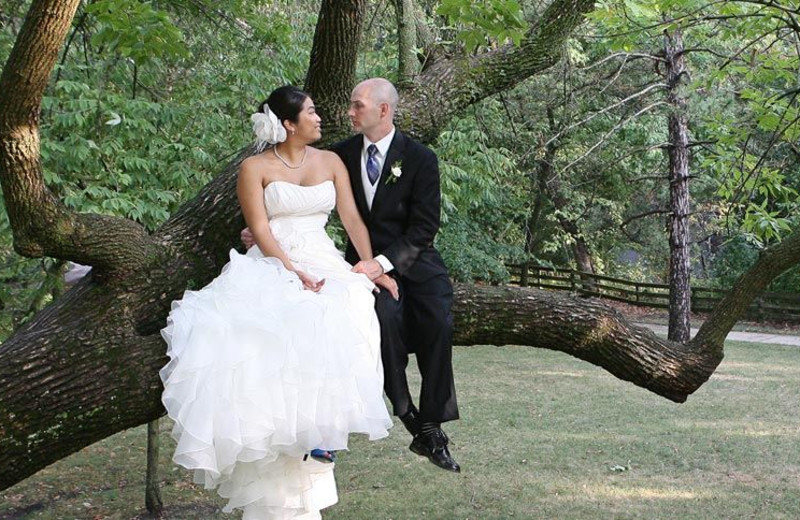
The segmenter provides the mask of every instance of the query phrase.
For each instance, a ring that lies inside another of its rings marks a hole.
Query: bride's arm
[[[288,257],[273,236],[271,232],[264,202],[263,169],[256,162],[257,158],[249,158],[242,163],[237,181],[237,196],[247,225],[254,238],[256,244],[264,255],[268,257],[274,257],[281,261],[287,270],[294,271],[294,267]]]
[[[368,231],[357,209],[351,187],[349,176],[345,166],[336,154],[330,152],[330,160],[333,164],[334,182],[336,193],[336,207],[341,221],[361,260],[372,260],[373,254]]]
[[[336,154],[332,154],[335,165],[334,170],[334,181],[337,197],[336,207],[343,225],[362,261],[373,260],[372,249],[368,231],[357,209],[351,187],[349,175],[344,165]],[[372,280],[376,285],[388,290],[395,300],[399,300],[399,290],[396,280],[385,274],[379,274]],[[382,268],[378,262],[373,261],[382,272]]]

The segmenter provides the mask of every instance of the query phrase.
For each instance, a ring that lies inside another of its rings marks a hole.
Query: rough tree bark
[[[20,254],[34,257],[47,256],[70,259],[76,262],[95,266],[100,274],[108,276],[139,266],[155,251],[151,240],[141,226],[126,219],[90,214],[73,214],[57,201],[45,185],[39,158],[40,146],[38,128],[42,96],[79,1],[50,2],[38,0],[32,4],[0,79],[0,90],[3,94],[0,116],[0,179],[14,238],[14,247]]]
[[[680,29],[665,32],[665,49],[667,96],[667,102],[670,108],[668,119],[669,139],[668,154],[669,158],[670,200],[669,232],[670,258],[669,285],[670,289],[668,338],[673,341],[685,342],[690,339],[691,290],[690,283],[690,246],[691,241],[689,225],[690,205],[689,176],[689,147],[688,124],[686,109],[687,102],[680,90],[682,79],[687,72],[683,41]]]
[[[350,91],[354,85],[356,61],[353,57],[357,56],[363,28],[366,0],[323,0],[319,14],[305,84],[306,91],[314,94],[315,106],[324,123],[326,142],[330,143],[346,135],[349,122],[347,114],[350,98]],[[329,73],[333,69],[337,73]]]
[[[159,435],[159,420],[157,419],[148,423],[147,430],[147,465],[145,481],[145,505],[148,512],[152,515],[157,518],[162,514],[163,508],[163,503],[160,492],[159,482],[158,461],[160,448]]]
[[[416,38],[415,8],[413,0],[394,0],[397,21],[398,33],[398,72],[396,84],[399,88],[407,88],[411,86],[419,68],[419,62],[417,61],[416,50],[417,45]]]
[[[51,463],[116,432],[151,421],[161,415],[159,370],[166,361],[160,335],[171,301],[180,297],[185,288],[200,288],[216,275],[227,259],[227,248],[238,243],[238,235],[243,223],[234,192],[238,164],[250,152],[246,150],[151,236],[126,221],[72,215],[51,195],[42,181],[38,147],[38,105],[57,51],[78,1],[35,0],[0,80],[0,175],[9,214],[28,216],[12,218],[17,246],[24,253],[89,262],[93,272],[36,316],[0,346],[0,489],[4,489]],[[600,304],[530,290],[459,286],[456,293],[457,343],[522,344],[564,351],[605,368],[617,376],[678,402],[683,401],[710,376],[722,356],[723,337],[753,297],[772,278],[800,260],[800,232],[762,256],[755,278],[747,275],[721,313],[711,318],[692,343],[681,345],[658,339],[650,333],[627,325],[620,316]],[[443,125],[468,98],[478,100],[525,77],[497,82],[485,80],[495,71],[508,70],[510,56],[524,51],[508,49],[494,55],[500,64],[496,69],[484,58],[484,81],[452,83],[450,90],[437,73],[420,82],[424,92],[440,92],[445,98],[462,100],[437,111],[436,124],[424,130],[430,138],[434,127]],[[542,20],[547,31],[528,40],[527,51],[533,53],[530,75],[555,59],[554,51],[592,5],[591,1],[555,0]],[[436,101],[422,94],[406,102],[406,117],[426,113]],[[339,74],[335,61],[346,58],[311,52],[324,66],[317,68],[319,74]],[[450,70],[473,66],[469,59],[451,63]],[[331,11],[331,16],[359,16],[344,8]],[[37,216],[37,207],[43,214],[59,216],[51,221]],[[107,228],[121,233],[109,240]],[[554,47],[547,44],[545,37],[556,39]],[[36,64],[47,59],[50,67]]]
[[[549,5],[527,33],[519,47],[506,45],[490,52],[476,56],[453,57],[448,59],[438,59],[418,76],[413,89],[402,93],[397,125],[425,142],[432,142],[454,114],[483,99],[509,89],[523,80],[547,69],[559,61],[563,50],[563,45],[574,29],[582,22],[584,15],[594,8],[594,0],[555,0]]]

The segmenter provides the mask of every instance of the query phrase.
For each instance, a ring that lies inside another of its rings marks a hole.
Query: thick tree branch
[[[432,141],[452,117],[468,106],[510,88],[557,63],[561,56],[563,45],[569,35],[583,20],[585,14],[593,9],[595,0],[554,0],[524,38],[520,46],[507,45],[477,57],[461,57],[439,60],[420,75],[414,89],[403,93],[398,114],[399,127],[426,142]]]
[[[722,301],[718,304],[710,317],[704,323],[691,343],[695,345],[703,345],[712,348],[720,343],[759,293],[763,292],[773,279],[788,269],[800,263],[800,231],[796,230],[792,234],[781,242],[763,251],[754,265],[740,277]]]
[[[125,288],[110,289],[85,279],[0,346],[0,473],[0,491],[53,462],[118,431],[153,420],[161,415],[159,368],[166,364],[163,342],[157,333],[172,299],[180,296],[177,287],[186,285],[185,270],[173,259],[163,267],[135,277]],[[456,344],[526,345],[563,351],[607,369],[616,376],[680,403],[709,377],[719,360],[715,357],[655,338],[651,332],[631,326],[615,311],[591,300],[533,289],[460,286],[455,287]],[[173,278],[179,280],[166,295],[155,291]],[[108,319],[100,323],[92,321],[101,308]],[[211,278],[211,268],[204,268],[203,277]]]
[[[422,49],[420,58],[422,70],[425,70],[438,60],[442,54],[442,49],[438,42],[438,36],[433,27],[430,18],[423,8],[416,2],[412,0],[414,8],[414,16],[416,32],[416,40],[418,48]]]
[[[43,94],[78,5],[80,1],[36,0],[31,6],[0,78],[0,162],[0,180],[14,237],[14,247],[22,255],[34,257],[48,256],[93,265],[99,273],[129,270],[143,261],[152,251],[153,243],[142,227],[131,221],[107,216],[74,214],[61,204],[45,185],[40,158],[39,118]]]
[[[617,377],[635,384],[676,402],[682,402],[709,378],[722,359],[721,342],[718,349],[702,349],[670,342],[656,337],[651,331],[629,324],[621,314],[597,301],[567,296],[556,292],[522,288],[504,288],[461,285],[457,287],[455,313],[459,344],[523,345],[560,351],[602,367]]]

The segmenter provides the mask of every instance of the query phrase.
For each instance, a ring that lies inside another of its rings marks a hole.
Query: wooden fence
[[[635,305],[659,308],[669,308],[669,286],[664,284],[642,283],[568,269],[528,266],[526,273],[522,265],[509,265],[512,285],[527,286],[576,292],[582,295],[602,297]],[[751,304],[744,318],[759,321],[800,323],[800,293],[763,293]],[[710,312],[728,291],[713,288],[691,287],[691,307],[693,312]]]

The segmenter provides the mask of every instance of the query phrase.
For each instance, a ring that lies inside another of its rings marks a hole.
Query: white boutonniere
[[[387,177],[385,184],[390,184],[395,182],[401,177],[402,173],[402,161],[398,161],[393,164],[390,171],[391,175]]]

